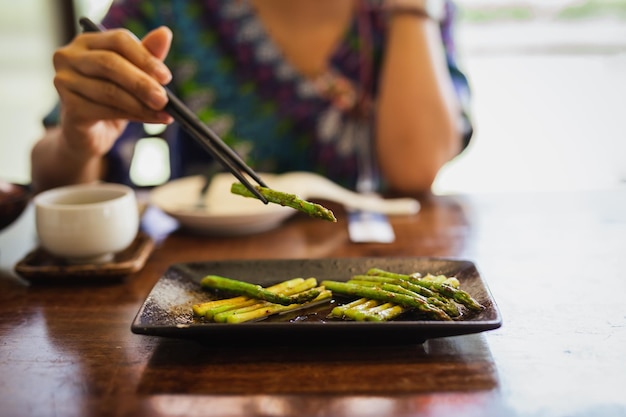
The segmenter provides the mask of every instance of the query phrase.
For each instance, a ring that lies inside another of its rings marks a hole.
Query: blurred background
[[[525,191],[535,190],[608,189],[626,186],[626,0],[457,0],[460,14],[456,34],[461,64],[469,78],[473,92],[473,117],[476,130],[474,140],[466,152],[444,168],[435,185],[435,193]],[[53,49],[68,41],[73,26],[66,17],[84,15],[98,19],[109,5],[110,0],[0,0],[0,179],[23,183],[30,182],[29,152],[32,144],[42,133],[41,120],[55,102],[51,58]]]

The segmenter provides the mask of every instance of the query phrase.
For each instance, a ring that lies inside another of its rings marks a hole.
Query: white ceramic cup
[[[111,261],[116,253],[126,249],[135,239],[139,226],[139,212],[135,194],[131,188],[120,184],[104,183],[74,185],[56,188],[38,194],[34,199],[36,227],[41,246],[51,253],[72,263],[102,263]]]

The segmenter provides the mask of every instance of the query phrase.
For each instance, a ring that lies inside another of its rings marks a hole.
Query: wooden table
[[[144,269],[120,282],[107,284],[31,285],[13,273],[14,263],[35,247],[32,207],[13,225],[0,233],[0,416],[298,416],[626,416],[626,279],[624,264],[626,249],[626,189],[615,191],[565,193],[446,196],[423,198],[423,210],[415,216],[393,218],[398,241],[392,244],[350,244],[341,209],[331,206],[341,220],[335,225],[297,215],[275,230],[254,236],[218,238],[176,232],[163,234]],[[504,318],[502,328],[480,334],[434,339],[418,345],[290,346],[224,346],[132,334],[129,326],[150,289],[171,263],[223,259],[356,257],[429,256],[466,259],[474,262],[487,282]],[[152,232],[159,222],[151,220]]]

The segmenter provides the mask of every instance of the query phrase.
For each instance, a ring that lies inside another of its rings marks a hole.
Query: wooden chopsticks
[[[251,192],[260,200],[267,205],[268,200],[253,186],[243,174],[242,171],[246,173],[262,187],[267,187],[260,177],[214,132],[205,124],[201,122],[193,112],[177,97],[165,86],[168,102],[165,109],[198,143],[227,169]],[[100,32],[107,29],[85,17],[80,17],[79,22],[85,32]]]

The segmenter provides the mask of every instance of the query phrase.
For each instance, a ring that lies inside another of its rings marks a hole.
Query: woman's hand
[[[55,52],[53,59],[55,71],[54,84],[61,99],[61,137],[75,154],[85,157],[100,157],[106,153],[123,131],[129,120],[151,123],[171,123],[171,117],[163,111],[167,98],[163,85],[171,81],[171,74],[163,61],[169,50],[173,34],[167,27],[161,27],[150,32],[140,41],[125,29],[116,29],[98,33],[79,34],[71,43]]]
[[[31,153],[31,172],[33,188],[38,192],[57,186],[95,181],[103,178],[107,168],[103,157],[111,148],[130,120],[152,123],[170,123],[173,119],[162,110],[168,101],[163,85],[171,81],[171,73],[163,62],[171,46],[172,33],[168,28],[162,27],[151,31],[140,41],[126,30],[117,29],[99,33],[87,33],[79,35],[69,44],[54,53],[55,83],[61,102],[61,125],[47,130],[44,135],[34,146]]]

